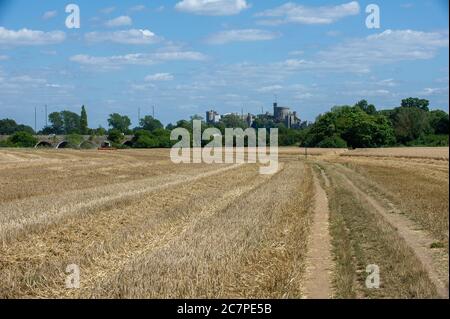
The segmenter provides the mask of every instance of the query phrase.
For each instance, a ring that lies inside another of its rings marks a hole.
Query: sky
[[[128,115],[136,127],[139,107],[142,115],[151,115],[154,106],[156,117],[166,124],[197,114],[203,115],[212,108],[220,113],[241,112],[257,114],[271,110],[273,101],[297,111],[302,120],[312,121],[335,105],[352,105],[364,98],[381,109],[397,107],[403,98],[416,97],[429,99],[432,109],[449,110],[449,25],[447,0],[348,1],[219,0],[140,0],[114,1],[110,0],[65,2],[58,0],[0,0],[0,118],[12,118],[21,123],[34,126],[34,109],[37,108],[38,129],[45,125],[45,104],[49,113],[66,109],[79,113],[82,104],[87,108],[90,127],[107,126],[107,116],[115,112]],[[80,10],[80,28],[67,28],[65,6],[70,3],[76,4]],[[376,4],[380,10],[380,28],[367,28],[368,4]]]

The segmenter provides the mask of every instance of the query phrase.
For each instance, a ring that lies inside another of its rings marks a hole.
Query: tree
[[[61,112],[61,115],[63,119],[64,125],[64,134],[79,134],[80,122],[80,117],[79,115],[75,113],[70,111],[65,110]]]
[[[398,142],[405,144],[419,138],[423,135],[430,133],[431,129],[429,123],[426,111],[420,108],[414,107],[400,107],[395,110],[393,117],[393,121],[396,138]]]
[[[48,128],[44,128],[44,133],[63,134],[80,134],[80,116],[76,113],[69,111],[65,110],[61,112],[54,112],[49,115],[49,120],[52,125]]]
[[[123,138],[123,133],[119,130],[114,128],[110,130],[107,138],[109,138],[107,139],[113,143],[118,144],[119,144],[122,142]]]
[[[52,112],[54,113],[50,113],[48,117],[51,124],[51,129],[54,135],[55,134],[63,134],[64,132],[64,121],[61,113],[57,112]]]
[[[449,115],[445,112],[441,110],[436,110],[429,113],[429,119],[430,125],[434,132],[434,134],[440,134],[444,135],[444,134],[448,135],[449,133]]]
[[[409,97],[411,98],[404,99],[402,100],[401,107],[408,108],[417,108],[427,112],[429,111],[428,105],[429,107],[429,101],[425,99],[413,98]]]
[[[244,129],[248,127],[247,123],[239,116],[234,114],[230,114],[223,117],[222,116],[221,123],[223,123],[225,127],[226,128],[240,128]]]
[[[79,130],[81,135],[87,135],[89,131],[88,124],[88,119],[86,110],[84,105],[83,105],[81,110],[80,121],[80,128]]]
[[[146,116],[140,120],[140,125],[141,129],[146,130],[152,132],[157,129],[161,129],[164,128],[163,124],[158,120],[153,118],[152,116]]]
[[[356,148],[373,147],[379,147],[392,144],[394,141],[394,132],[387,118],[381,115],[370,115],[363,111],[360,107],[341,106],[335,107],[329,112],[319,117],[313,125],[309,128],[308,135],[303,143],[307,146],[316,146],[323,147],[331,145],[335,147],[344,147],[345,143],[350,147]]]
[[[22,131],[29,132],[27,133],[33,134],[35,133],[33,129],[30,127],[25,125],[21,125],[17,124],[14,120],[10,119],[2,119],[4,120],[0,120],[0,135],[11,135],[17,132]]]
[[[21,131],[22,132],[17,132],[8,139],[8,142],[12,144],[16,147],[34,147],[37,143],[38,142],[36,138],[31,134],[29,132]]]
[[[120,131],[120,132],[125,134],[129,133],[129,128],[131,124],[131,119],[127,116],[123,116],[117,113],[112,113],[114,114],[110,114],[108,121],[108,125],[113,129]]]
[[[355,104],[356,105],[354,106],[359,108],[366,113],[370,115],[375,115],[377,111],[376,112],[376,107],[372,104],[367,104],[369,103],[365,100],[362,100]]]

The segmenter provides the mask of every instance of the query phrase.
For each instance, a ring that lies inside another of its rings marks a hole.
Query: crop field
[[[65,150],[0,149],[0,298],[448,298],[449,174],[448,148],[354,150],[281,148],[279,171],[273,175],[260,175],[258,164],[175,164],[170,161],[169,150],[123,150],[112,152]],[[79,266],[80,287],[67,287],[68,265]],[[372,273],[367,266],[378,268],[379,285],[375,287],[366,284]]]

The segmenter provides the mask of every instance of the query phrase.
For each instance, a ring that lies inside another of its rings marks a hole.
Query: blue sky
[[[312,120],[335,105],[353,104],[364,97],[381,109],[398,106],[402,98],[411,96],[430,99],[432,108],[448,109],[449,90],[448,1],[441,0],[357,1],[199,0],[155,1],[83,1],[72,1],[80,7],[81,29],[68,29],[65,24],[66,19],[65,6],[69,3],[56,0],[0,0],[0,118],[13,118],[22,123],[34,126],[34,108],[38,107],[38,128],[44,124],[44,105],[48,105],[49,112],[66,109],[78,112],[82,104],[86,105],[91,127],[105,126],[108,114],[117,112],[128,115],[136,126],[138,106],[142,115],[152,113],[152,106],[156,106],[156,116],[166,124],[211,109],[224,113],[246,111],[254,114],[269,110],[276,95],[279,103],[295,109],[303,120]],[[366,6],[373,2],[380,7],[381,24],[379,29],[367,29],[366,24]]]

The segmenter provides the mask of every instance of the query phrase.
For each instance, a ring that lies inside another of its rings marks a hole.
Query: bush
[[[15,147],[33,147],[37,145],[38,140],[31,134],[28,132],[22,131],[16,133],[9,138],[7,142],[11,145]]]
[[[123,136],[124,136],[120,130],[116,129],[111,129],[109,132],[108,136],[108,140],[115,144],[121,144],[122,140],[123,140]]]
[[[348,147],[347,142],[337,135],[333,135],[332,137],[328,137],[321,141],[317,146],[317,147],[322,148],[346,148]]]

